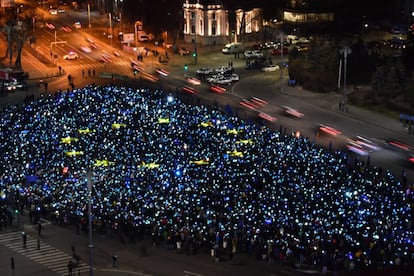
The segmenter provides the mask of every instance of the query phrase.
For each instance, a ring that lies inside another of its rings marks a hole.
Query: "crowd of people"
[[[183,249],[189,254],[200,248],[210,248],[212,256],[226,252],[232,257],[240,253],[247,253],[256,258],[309,265],[322,270],[361,269],[374,269],[411,264],[414,258],[413,190],[409,183],[403,185],[391,172],[350,157],[343,151],[321,148],[307,138],[293,136],[282,129],[278,131],[248,122],[214,108],[198,105],[188,105],[170,93],[159,90],[88,86],[84,88],[26,100],[22,107],[10,106],[1,111],[0,154],[0,192],[3,206],[9,205],[18,199],[30,208],[34,216],[49,216],[56,222],[73,223],[85,230],[88,226],[88,201],[92,204],[93,226],[96,230],[128,233],[130,237],[147,229],[152,234],[155,245],[163,239],[171,250]]]

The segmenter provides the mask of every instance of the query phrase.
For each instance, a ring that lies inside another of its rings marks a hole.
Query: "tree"
[[[8,20],[5,27],[7,46],[5,57],[9,57],[9,67],[12,67],[13,61],[13,49],[16,48],[16,58],[14,64],[14,69],[22,70],[21,57],[22,51],[26,41],[31,31],[32,27],[32,19],[28,16],[21,20]]]
[[[317,36],[311,42],[309,51],[306,53],[302,53],[294,52],[289,55],[289,74],[291,78],[296,80],[305,87],[311,90],[322,92],[329,92],[336,88],[337,75],[339,62],[339,55],[337,43],[329,37]]]

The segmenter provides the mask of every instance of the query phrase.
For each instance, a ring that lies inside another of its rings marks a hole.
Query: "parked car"
[[[263,52],[262,52],[258,50],[248,50],[244,52],[244,56],[247,58],[260,58],[264,57],[264,56]]]
[[[207,75],[213,73],[213,69],[210,67],[204,67],[199,69],[195,72],[199,75]]]
[[[266,65],[268,66],[264,66],[262,69],[263,72],[271,72],[279,70],[281,68],[277,65]]]
[[[276,47],[278,48],[273,49],[271,53],[273,55],[281,55],[282,53],[281,47]],[[289,53],[288,49],[287,47],[283,47],[283,53],[284,55]]]
[[[184,47],[180,47],[178,51],[178,53],[182,56],[188,55],[190,54],[190,50]]]
[[[227,72],[231,72],[232,70],[232,68],[224,66],[217,68],[215,70],[216,73],[222,73],[222,74]]]

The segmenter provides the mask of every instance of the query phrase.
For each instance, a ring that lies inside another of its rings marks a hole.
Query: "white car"
[[[82,27],[80,22],[75,22],[73,25],[74,28],[77,29],[81,29],[81,27]]]
[[[297,118],[301,118],[304,117],[304,114],[288,106],[283,106],[283,108],[285,112],[286,115],[292,116]]]
[[[197,74],[203,75],[207,75],[213,73],[213,69],[210,67],[203,67],[205,68],[201,68],[196,71]]]
[[[231,77],[230,77],[221,76],[219,77],[213,81],[213,83],[218,84],[226,84],[230,85],[233,81]]]
[[[266,65],[268,66],[264,66],[262,69],[263,72],[271,72],[276,71],[280,69],[278,65]]]
[[[253,58],[254,56],[253,51],[249,50],[247,50],[244,52],[244,56],[247,58]]]
[[[224,66],[217,68],[215,70],[216,73],[224,73],[232,70],[231,69],[231,68]]]
[[[264,56],[263,52],[262,52],[258,50],[254,50],[252,51],[253,57],[258,58],[263,58]]]
[[[63,56],[63,59],[66,60],[74,60],[78,58],[78,54],[74,52],[69,52],[68,54]]]
[[[230,77],[231,77],[232,81],[239,81],[240,79],[239,80],[239,75],[235,73],[232,73]]]
[[[80,47],[83,52],[87,53],[91,53],[91,48],[87,46],[84,45]]]

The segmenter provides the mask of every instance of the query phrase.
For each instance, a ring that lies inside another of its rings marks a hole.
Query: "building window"
[[[215,21],[212,25],[212,34],[213,36],[217,35],[216,30],[216,24]]]
[[[212,13],[212,20],[216,20],[216,14],[214,13]]]
[[[191,33],[194,34],[195,34],[196,30],[195,25],[192,25],[191,28]]]
[[[191,19],[195,19],[195,12],[191,12]]]

